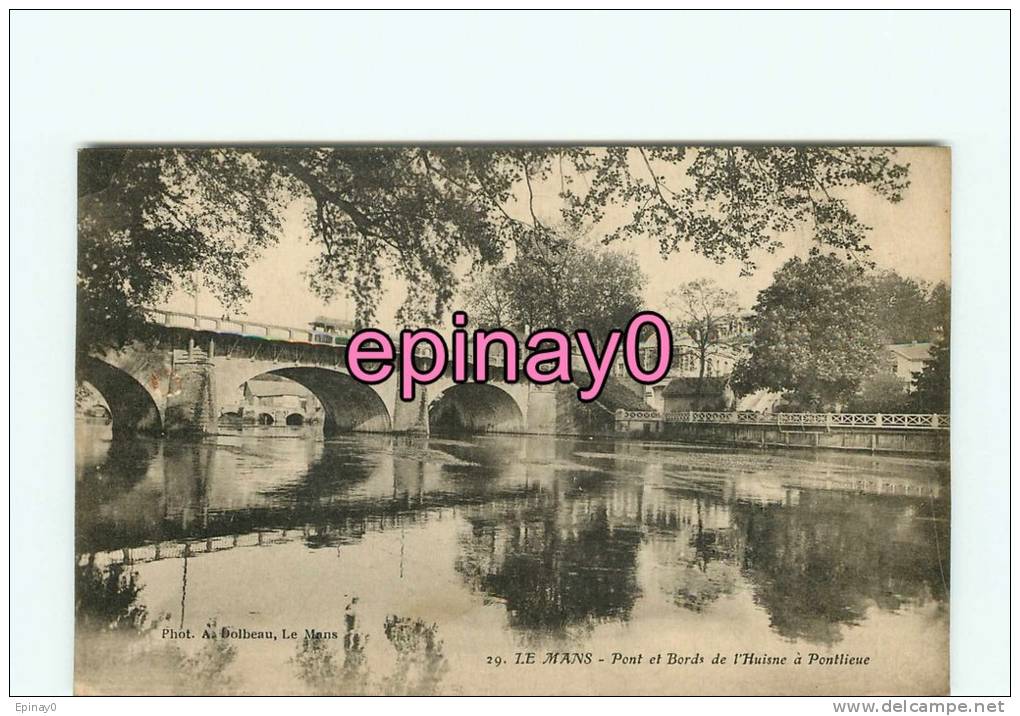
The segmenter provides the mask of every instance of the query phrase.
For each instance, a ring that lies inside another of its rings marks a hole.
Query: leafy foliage
[[[79,154],[78,255],[78,345],[83,352],[121,344],[145,333],[143,307],[165,299],[176,287],[191,285],[194,273],[201,272],[209,289],[226,302],[236,304],[249,296],[242,276],[258,250],[277,240],[284,200],[272,169],[246,154],[225,150],[135,149],[127,150],[85,150]]]
[[[864,242],[869,228],[858,220],[837,190],[848,187],[866,186],[889,201],[898,202],[908,185],[909,165],[896,164],[894,148],[856,147],[714,147],[609,147],[604,153],[578,149],[570,159],[589,179],[590,191],[574,194],[575,181],[565,192],[570,200],[569,216],[575,220],[599,220],[609,204],[625,203],[636,207],[629,221],[618,228],[608,239],[639,235],[657,236],[664,257],[687,243],[698,253],[719,261],[729,258],[739,259],[748,273],[755,268],[751,253],[760,248],[772,252],[782,245],[778,236],[808,221],[820,243],[852,254],[869,249]],[[686,180],[675,184],[679,173]]]
[[[890,201],[899,201],[908,184],[908,165],[896,163],[894,148],[850,147],[460,147],[319,147],[85,149],[79,156],[79,349],[86,351],[119,344],[138,334],[144,306],[161,300],[200,273],[210,290],[229,307],[245,299],[244,272],[259,251],[279,239],[284,210],[300,201],[310,238],[321,249],[309,276],[312,287],[326,300],[341,292],[354,297],[360,323],[371,323],[388,273],[404,280],[410,291],[397,319],[405,323],[437,321],[456,291],[455,267],[464,259],[488,267],[515,256],[528,256],[540,264],[562,241],[535,211],[536,185],[558,187],[564,220],[575,230],[605,220],[607,207],[629,206],[630,217],[610,230],[605,240],[656,235],[664,256],[685,245],[714,259],[736,258],[752,271],[754,250],[776,250],[781,233],[809,221],[820,243],[855,255],[866,250],[867,228],[852,213],[839,191],[864,185]]]
[[[943,331],[948,322],[949,308],[949,290],[943,282],[933,286],[904,277],[893,271],[884,271],[871,278],[873,290],[873,304],[883,343],[927,342]]]
[[[599,342],[612,328],[622,328],[641,309],[644,278],[633,256],[575,243],[569,243],[546,255],[522,254],[512,261],[481,272],[471,282],[465,294],[465,304],[474,322],[487,327],[499,326],[512,328],[520,332],[550,327],[566,331],[588,329]]]
[[[931,360],[927,361],[921,371],[914,374],[913,386],[914,390],[913,396],[914,410],[925,413],[948,413],[950,409],[950,334],[948,329],[931,349]]]
[[[806,409],[817,410],[847,403],[874,368],[880,343],[879,329],[872,309],[872,290],[861,269],[830,254],[815,254],[805,261],[799,258],[790,259],[776,272],[773,283],[759,294],[752,323],[754,330],[749,356],[736,365],[733,381],[740,392],[748,393],[761,388],[791,392],[795,402]]]
[[[908,405],[907,382],[892,373],[877,371],[864,379],[857,394],[852,397],[848,406],[849,412],[862,413],[894,413],[909,412]]]

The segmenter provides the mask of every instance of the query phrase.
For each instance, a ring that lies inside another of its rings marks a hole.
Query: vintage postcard
[[[806,145],[427,145],[96,147],[79,151],[76,392],[75,690],[81,694],[846,694],[947,694],[949,686],[949,528],[950,150],[942,147]]]

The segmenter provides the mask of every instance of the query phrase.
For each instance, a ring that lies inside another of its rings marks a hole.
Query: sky
[[[947,148],[901,147],[896,160],[910,163],[910,185],[900,203],[891,204],[865,188],[849,190],[841,194],[859,218],[873,229],[866,242],[872,247],[870,257],[879,269],[894,269],[902,275],[929,282],[949,281],[950,265],[950,152]],[[286,214],[282,240],[253,263],[247,275],[252,296],[245,308],[246,319],[287,326],[304,327],[318,315],[353,319],[354,306],[342,297],[327,304],[313,294],[304,275],[317,251],[303,220],[304,205],[294,201]],[[768,286],[777,267],[794,255],[806,256],[813,243],[809,226],[781,236],[784,247],[772,255],[761,252],[752,257],[759,267],[751,277],[741,277],[739,261],[717,264],[684,248],[664,260],[660,257],[656,237],[641,236],[612,244],[612,250],[634,253],[646,278],[644,296],[647,308],[664,310],[667,293],[682,282],[711,277],[721,286],[736,293],[739,305],[750,309],[759,291]],[[376,312],[377,326],[387,331],[395,329],[394,315],[404,297],[399,280],[386,281],[386,296]],[[544,220],[553,218],[559,210],[554,182],[547,182],[547,187],[538,186],[535,197],[536,213]],[[198,296],[198,313],[221,317],[226,311],[205,289]],[[195,296],[178,292],[166,305],[172,309],[191,313],[195,307]],[[525,211],[522,192],[515,211]],[[597,226],[591,233],[597,239]]]

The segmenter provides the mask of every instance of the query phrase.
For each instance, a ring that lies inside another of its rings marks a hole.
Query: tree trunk
[[[703,387],[706,369],[707,354],[707,350],[703,345],[699,351],[699,374],[696,386],[694,403],[695,409],[699,410],[703,407],[701,405],[702,399]]]

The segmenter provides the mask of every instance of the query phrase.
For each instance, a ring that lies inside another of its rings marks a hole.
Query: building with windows
[[[722,396],[722,385],[729,391],[728,379],[738,360],[745,355],[752,331],[750,320],[753,315],[749,312],[743,312],[715,321],[717,334],[713,337],[705,358],[704,375],[706,382],[712,378],[711,385],[719,388],[720,395],[698,396],[713,404],[733,401]],[[649,406],[660,411],[672,409],[666,406],[666,389],[677,379],[697,379],[701,373],[701,360],[698,345],[692,336],[674,327],[672,364],[670,371],[664,379],[655,385],[646,386],[643,398]],[[654,365],[657,358],[658,343],[655,336],[649,336],[643,341],[639,350],[642,364],[647,367]],[[688,404],[690,396],[686,394],[692,384],[677,382],[672,391],[671,405]],[[614,366],[614,374],[622,375],[625,371],[622,355]],[[695,408],[674,408],[676,410],[687,410]]]
[[[884,346],[884,372],[892,373],[909,384],[913,381],[914,374],[920,372],[931,356],[932,342],[915,342],[904,344],[891,344]]]
[[[273,425],[300,425],[322,419],[322,406],[312,393],[302,385],[290,380],[267,374],[247,381],[241,387],[241,399],[238,407],[231,417],[239,418],[243,424]]]

